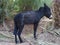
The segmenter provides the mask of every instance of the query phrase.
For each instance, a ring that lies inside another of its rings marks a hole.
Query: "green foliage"
[[[0,0],[0,23],[2,23],[4,19],[5,14],[4,16],[5,13],[4,8],[5,8],[5,4],[6,4],[4,0],[2,0],[4,1]]]
[[[54,0],[35,0],[35,6],[36,8],[34,9],[39,9],[39,8],[44,6],[44,2],[45,3],[50,7],[52,6],[52,1]]]
[[[32,10],[32,6],[34,5],[34,0],[19,0],[18,3],[18,5],[20,9],[19,11],[31,10]]]

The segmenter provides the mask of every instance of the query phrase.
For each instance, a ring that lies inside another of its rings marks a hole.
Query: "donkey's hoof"
[[[34,39],[37,40],[36,36]]]
[[[14,42],[17,44],[20,42],[18,41]]]
[[[22,41],[20,41],[20,43],[25,43]]]
[[[18,44],[18,42],[14,42],[17,44]]]

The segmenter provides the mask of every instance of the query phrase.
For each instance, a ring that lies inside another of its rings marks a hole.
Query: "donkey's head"
[[[51,18],[51,10],[44,2],[44,14],[47,18]]]

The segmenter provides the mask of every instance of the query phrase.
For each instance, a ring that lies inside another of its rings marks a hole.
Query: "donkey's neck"
[[[42,10],[38,11],[40,10],[35,11],[37,12],[37,19],[39,20],[44,16],[44,12]]]
[[[40,18],[42,18],[44,15],[44,10],[42,9],[37,11]]]

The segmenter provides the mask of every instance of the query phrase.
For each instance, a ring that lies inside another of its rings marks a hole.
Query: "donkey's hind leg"
[[[16,25],[14,28],[14,32],[13,33],[15,36],[15,43],[17,43],[17,35],[18,27]]]
[[[20,25],[19,27],[18,36],[19,39],[21,44],[23,42],[20,36],[22,32],[24,25]]]

